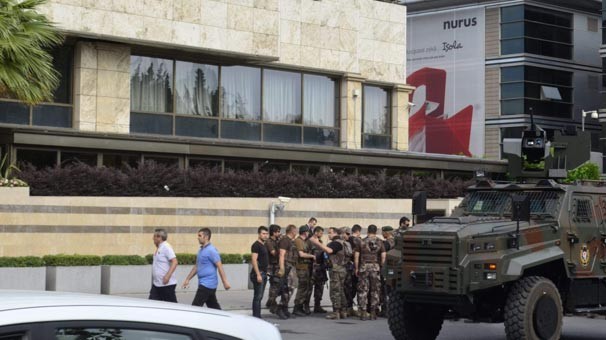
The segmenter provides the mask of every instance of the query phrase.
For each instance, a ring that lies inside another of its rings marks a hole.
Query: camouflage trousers
[[[295,300],[295,305],[307,305],[310,301],[306,298],[311,295],[311,291],[312,287],[311,282],[311,273],[309,268],[304,269],[299,267],[297,270],[298,286],[296,295]]]
[[[276,300],[279,294],[278,293],[280,285],[280,278],[276,277],[279,270],[279,265],[275,264],[270,264],[268,268],[268,273],[270,277],[269,282],[269,290],[267,303],[268,307],[276,304]]]
[[[324,286],[327,280],[326,270],[325,270],[324,266],[320,265],[314,264],[311,279],[311,288],[309,291],[305,301],[307,306],[309,304],[311,299],[312,291],[313,289],[314,303],[315,306],[320,306],[323,296]]]
[[[380,279],[380,273],[378,264],[367,264],[361,266],[358,277],[359,280],[357,289],[358,299],[358,308],[365,309],[367,306],[370,312],[378,310],[381,292]]]
[[[279,286],[278,291],[280,297],[280,301],[279,305],[283,307],[288,307],[288,302],[289,304],[290,299],[298,285],[298,281],[297,272],[295,266],[290,264],[285,264],[285,275],[288,271],[288,275],[286,275],[282,278]]]
[[[331,302],[333,306],[333,311],[343,309],[347,307],[347,301],[345,296],[344,285],[346,274],[346,270],[343,268],[334,268],[337,267],[333,265],[333,268],[330,272],[330,296]]]
[[[344,289],[345,295],[347,302],[347,308],[352,308],[354,303],[354,299],[356,295],[357,285],[358,278],[354,275],[354,271],[352,270],[347,270],[344,282]]]
[[[385,278],[381,275],[380,280],[381,290],[380,301],[381,311],[386,313],[388,300],[391,292],[391,288],[386,284]]]

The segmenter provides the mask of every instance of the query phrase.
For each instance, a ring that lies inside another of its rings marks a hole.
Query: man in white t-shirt
[[[167,233],[165,229],[155,229],[153,237],[153,241],[157,248],[153,256],[152,273],[152,285],[149,297],[150,300],[155,300],[171,302],[177,302],[175,291],[177,283],[174,273],[178,264],[178,263],[175,253],[170,245],[167,241]]]

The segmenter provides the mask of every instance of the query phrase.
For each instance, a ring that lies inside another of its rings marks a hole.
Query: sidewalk
[[[217,291],[217,298],[222,309],[228,311],[247,315],[252,313],[252,306],[253,290],[231,290],[229,291]],[[178,303],[191,304],[196,293],[186,292],[176,292]],[[323,295],[322,306],[326,309],[331,309],[331,306],[328,289],[325,285]],[[144,294],[118,294],[118,296],[147,299],[149,295],[146,293]],[[265,304],[267,300],[268,291],[266,289],[262,303],[262,314],[270,313],[265,307]],[[293,307],[296,294],[296,289],[292,297],[291,297],[289,306]],[[313,308],[313,295],[312,298],[311,308]]]

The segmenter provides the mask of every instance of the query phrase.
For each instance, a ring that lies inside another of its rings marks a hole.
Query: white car
[[[274,325],[258,319],[216,310],[172,303],[99,295],[34,291],[0,290],[0,340],[233,340],[237,339],[250,340],[281,340],[281,335]]]

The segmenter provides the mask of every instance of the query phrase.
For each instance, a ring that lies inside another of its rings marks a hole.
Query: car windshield
[[[554,191],[476,191],[471,193],[467,196],[463,205],[465,214],[468,215],[491,216],[511,216],[512,212],[512,208],[511,199],[513,195],[528,195],[530,202],[530,211],[531,215],[542,217],[556,217],[558,212],[561,193]]]

